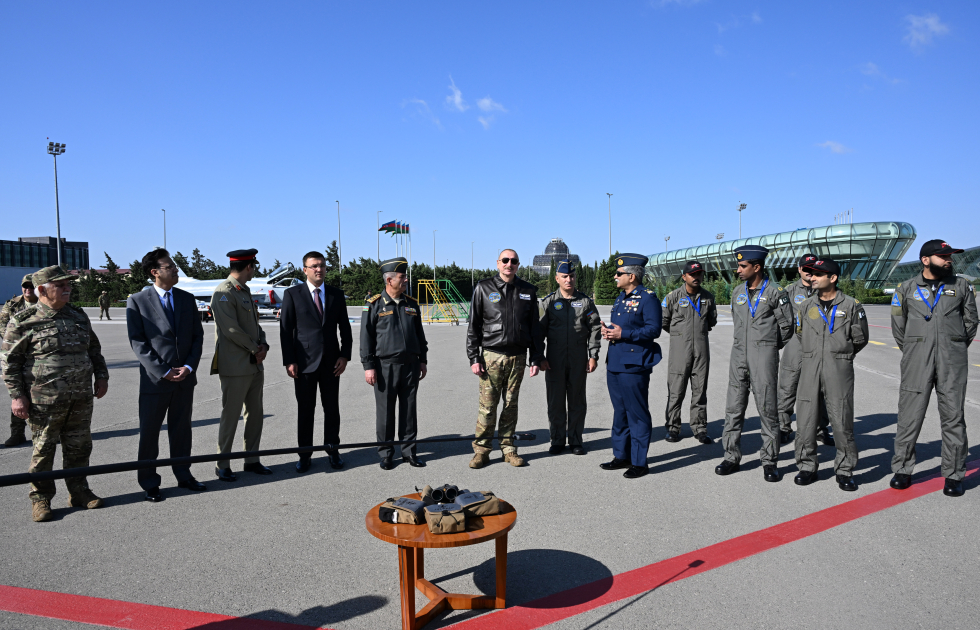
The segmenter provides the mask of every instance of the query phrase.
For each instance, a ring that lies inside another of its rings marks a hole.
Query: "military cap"
[[[72,279],[75,277],[58,265],[55,265],[43,268],[32,274],[32,282],[35,287],[51,282],[67,279]]]
[[[703,267],[698,261],[693,260],[687,261],[683,269],[683,274],[690,274],[704,271]]]
[[[648,258],[639,254],[629,253],[625,254],[619,254],[616,261],[617,267],[632,266],[647,266]]]
[[[805,270],[812,271],[819,271],[831,275],[840,275],[840,267],[838,263],[829,257],[827,258],[819,259],[809,263],[804,268]]]
[[[234,250],[227,253],[227,255],[231,261],[248,261],[255,260],[256,255],[258,250],[253,248],[251,249],[246,249]]]
[[[26,274],[22,280],[21,287],[34,287],[32,278],[32,274]]]
[[[948,245],[948,243],[940,239],[934,239],[923,244],[920,250],[920,258],[922,257],[936,255],[947,255],[963,253],[964,249],[955,249]]]
[[[572,264],[569,260],[562,260],[558,262],[556,268],[556,273],[569,274],[575,274],[574,268]]]
[[[798,267],[802,268],[806,268],[807,265],[817,260],[816,256],[810,253],[806,253],[800,258],[798,263]]]
[[[761,260],[765,259],[769,251],[768,249],[759,245],[746,245],[734,249],[734,253],[737,261]]]
[[[387,273],[391,272],[400,273],[406,273],[408,268],[407,259],[403,257],[398,257],[389,259],[382,262],[380,269],[382,273]]]

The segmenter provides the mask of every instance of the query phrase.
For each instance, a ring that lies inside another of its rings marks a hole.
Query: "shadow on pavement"
[[[356,597],[326,606],[314,606],[298,614],[294,615],[271,609],[251,614],[245,617],[208,623],[192,627],[188,630],[297,630],[301,628],[317,628],[342,622],[370,613],[387,605],[389,600],[385,597],[374,595]]]

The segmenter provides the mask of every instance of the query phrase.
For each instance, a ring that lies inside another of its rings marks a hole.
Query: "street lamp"
[[[724,233],[718,233],[715,238],[718,240],[722,240],[724,237]]]
[[[741,212],[747,207],[747,203],[740,203],[737,209],[739,213],[739,239],[743,238],[742,237],[741,220]]]
[[[613,196],[613,193],[607,193],[608,202],[609,222],[609,256],[612,257],[611,234],[611,196]]]
[[[377,225],[378,229],[377,236],[377,251],[379,265],[381,263],[380,254],[380,214],[384,211],[377,211]]]
[[[66,144],[49,142],[47,148],[47,153],[53,155],[54,165],[54,173],[56,197],[56,212],[57,234],[57,261],[59,268],[62,264],[62,247],[60,229],[60,213],[57,174],[57,156],[63,154],[66,149]]]
[[[433,230],[433,281],[436,282],[436,234],[437,230]]]
[[[163,249],[166,249],[166,211],[165,209],[161,209],[163,213],[163,233],[164,237],[163,242]]]
[[[474,245],[475,241],[471,243],[471,294],[474,286],[475,279],[474,270]]]
[[[667,243],[670,239],[672,237],[668,236],[666,236],[664,237],[665,243],[665,254],[667,251]]]
[[[341,234],[340,213],[340,209],[339,200],[334,200],[337,205],[338,227],[338,269],[341,286],[342,288],[342,259]]]

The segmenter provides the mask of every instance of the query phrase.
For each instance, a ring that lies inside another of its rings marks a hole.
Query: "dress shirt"
[[[316,287],[313,283],[307,280],[306,284],[311,294],[311,298],[313,299],[315,304],[316,300],[313,294],[318,292],[320,295],[320,299],[321,309],[324,309],[325,314],[326,303],[325,294],[325,283],[321,284],[320,287]]]
[[[172,290],[164,290],[154,283],[153,287],[157,293],[160,300],[161,304],[165,311],[167,307],[167,301],[168,295],[171,308],[172,310],[174,308],[173,303],[174,305]],[[188,365],[183,366],[193,373],[193,368]]]

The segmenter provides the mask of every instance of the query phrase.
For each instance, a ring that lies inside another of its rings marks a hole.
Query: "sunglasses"
[[[519,265],[520,260],[516,257],[513,258],[505,257],[500,259],[500,261],[504,264],[510,264],[511,262],[516,265]]]
[[[625,275],[630,275],[630,272],[616,271],[615,274],[616,277],[619,277]]]

